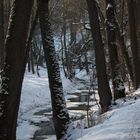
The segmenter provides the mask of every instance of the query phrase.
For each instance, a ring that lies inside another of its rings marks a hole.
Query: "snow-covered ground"
[[[117,101],[117,105],[112,107],[112,109],[99,117],[100,121],[101,122],[97,125],[88,129],[79,130],[75,130],[79,132],[76,133],[74,133],[73,138],[76,140],[118,140],[140,140],[140,99],[135,99],[138,98],[139,98],[140,93],[140,89],[137,90],[137,91],[133,93],[134,98],[131,98],[121,99]],[[80,132],[81,130],[82,132],[81,134]],[[80,135],[77,135],[78,134]]]
[[[35,126],[30,124],[34,118],[39,121],[43,121],[41,120],[45,118],[37,118],[37,116],[34,116],[34,113],[44,108],[44,109],[51,108],[51,99],[50,94],[48,81],[47,70],[42,68],[40,68],[40,76],[42,77],[38,77],[37,74],[33,74],[26,71],[23,83],[21,98],[18,119],[17,136],[17,140],[30,140],[30,138],[32,138],[35,131],[39,129],[39,128]],[[77,89],[83,86],[83,85],[79,83],[74,81],[72,82],[64,77],[64,75],[62,71],[61,74],[63,85],[63,87],[65,95],[66,95],[67,92],[72,92]],[[84,78],[88,79],[86,75],[85,71],[84,70],[80,76],[86,77]],[[66,100],[68,97],[69,96],[66,96]],[[46,119],[47,121],[47,118]]]
[[[98,119],[98,124],[92,127],[87,129],[83,129],[80,125],[76,128],[72,134],[73,140],[128,140],[140,140],[140,110],[139,112],[140,106],[140,100],[138,97],[140,94],[140,89],[133,93],[133,94],[131,98],[121,99],[116,101],[117,105],[112,106],[112,108],[106,113],[102,115],[95,119]],[[22,92],[21,102],[20,106],[18,122],[17,133],[17,140],[29,140],[34,137],[33,136],[34,132],[39,129],[37,126],[32,125],[32,121],[36,122],[44,120],[46,120],[49,118],[42,116],[35,116],[34,113],[39,111],[43,109],[46,109],[51,107],[51,102],[49,89],[47,73],[45,69],[41,69],[40,72],[41,77],[36,76],[38,75],[33,75],[27,72],[26,72],[23,85]],[[65,93],[70,92],[72,92],[83,86],[83,85],[75,81],[71,82],[62,75],[62,78],[64,90]],[[80,79],[85,78],[83,79],[88,81],[90,79],[86,77],[86,72],[82,72],[77,74],[77,77]],[[49,140],[55,140],[55,137],[50,137]],[[94,116],[93,119],[94,120]]]
[[[21,98],[19,114],[19,116],[26,112],[39,106],[46,105],[46,104],[50,104],[51,101],[50,96],[49,86],[48,81],[47,70],[43,68],[40,68],[40,76],[42,77],[38,77],[36,74],[28,73],[26,70],[23,84]],[[71,82],[71,81],[65,78],[63,72],[61,72],[61,75],[63,84],[63,88],[65,95],[68,92],[72,92],[79,88],[83,86],[83,85],[77,82],[77,84],[75,81]],[[78,74],[78,78],[85,77],[88,81],[88,79],[84,70],[80,75],[80,77]]]

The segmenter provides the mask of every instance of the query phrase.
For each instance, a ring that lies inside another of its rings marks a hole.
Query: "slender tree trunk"
[[[63,47],[65,54],[65,62],[67,70],[67,76],[70,80],[71,79],[73,78],[72,73],[72,67],[70,55],[69,50],[68,51],[66,40],[67,42],[66,33],[66,22],[64,18],[63,32],[63,45],[64,43]]]
[[[134,79],[133,72],[130,59],[128,53],[126,49],[126,45],[125,45],[123,33],[122,34],[121,29],[118,22],[117,22],[115,18],[115,24],[116,34],[116,38],[119,43],[121,50],[122,53],[127,67],[128,72],[130,76],[130,78],[132,82],[133,83],[134,83]]]
[[[127,0],[128,5],[129,21],[130,33],[131,47],[132,53],[133,59],[132,57],[133,63],[133,67],[134,83],[135,89],[137,89],[140,85],[140,53],[139,55],[140,51],[139,52],[140,48],[138,45],[138,42],[136,26],[136,18],[138,18],[135,13],[136,9],[135,8],[136,0]]]
[[[72,23],[70,23],[70,44],[72,48],[73,44],[77,43],[76,42],[76,38],[77,30],[77,25]],[[73,21],[76,22],[76,20]]]
[[[116,43],[116,39],[115,24],[115,5],[114,0],[106,0],[106,4],[107,8],[106,6],[107,23],[107,29],[108,41],[109,53],[111,65],[112,81],[114,93],[114,99],[119,99],[117,98],[125,97],[125,89],[122,78],[120,72],[118,56],[118,52]]]
[[[81,58],[81,56],[78,56],[78,66],[80,70],[80,72],[83,68]]]
[[[87,0],[88,9],[90,22],[92,35],[93,36],[93,40],[95,48],[95,58],[96,66],[98,81],[98,91],[100,99],[100,104],[103,112],[107,111],[108,108],[111,103],[111,99],[112,99],[111,93],[108,80],[107,78],[106,69],[106,65],[104,51],[100,29],[99,21],[98,17],[97,8],[95,0]]]
[[[31,30],[30,28],[29,36],[27,40],[26,47],[25,63],[25,68],[26,66],[27,60],[28,62],[28,70],[30,73],[30,66],[31,68],[30,64],[31,66],[31,61],[29,60],[33,59],[31,57],[31,52],[32,54],[31,49],[32,45],[31,44],[34,32],[37,24],[38,16],[38,9],[35,14],[35,16],[31,25]]]
[[[30,47],[31,54],[31,58],[30,56],[31,60],[30,58],[31,64],[32,74],[35,74],[34,63],[33,50],[32,46],[33,47],[32,43],[31,45],[31,49]]]
[[[88,60],[87,53],[87,49],[85,53],[84,51],[85,64],[85,68],[88,75],[89,73]]]
[[[62,38],[63,34],[62,32],[61,39],[61,44],[62,48],[61,59],[64,73],[66,78],[67,78],[67,73],[65,69],[65,65],[64,56],[64,48],[63,39]]]
[[[89,73],[88,60],[87,55],[87,51],[88,49],[86,45],[85,46],[84,52],[85,50],[84,54],[85,60],[85,68],[88,75]],[[81,65],[81,57],[82,51],[79,58],[79,67],[81,71],[83,69]],[[82,30],[80,30],[81,35],[82,39],[82,45],[84,43],[85,39],[84,40],[84,35]]]
[[[28,65],[28,72],[32,71],[31,70],[31,65],[30,56],[28,58],[28,63],[27,61]],[[28,54],[30,55],[30,53]]]
[[[0,71],[3,67],[4,63],[4,3],[3,2],[5,1],[1,0],[0,1]]]
[[[49,14],[48,12],[49,0],[38,0],[39,17],[41,32],[42,39],[44,52],[45,56],[46,63],[47,65],[49,81],[49,85],[51,93],[52,104],[53,114],[53,118],[56,134],[58,140],[68,140],[68,134],[69,116],[68,112],[66,108],[66,104],[64,98],[63,89],[60,74],[58,61],[56,56],[54,43],[53,36],[51,28],[51,25],[49,21]]]
[[[36,64],[36,71],[38,76],[40,77],[39,69],[40,59],[40,58],[42,46],[41,44],[39,48],[39,53],[37,57]]]
[[[137,35],[138,49],[139,61],[140,59],[140,14],[139,16],[140,10],[140,1],[139,0],[135,0],[135,7],[136,11],[135,9],[136,15],[135,14],[136,18],[136,27]]]
[[[63,46],[65,57],[65,63],[67,71],[67,76],[69,79],[70,75],[69,63],[69,59],[68,54],[69,56],[66,42],[66,23],[64,22],[66,22],[64,19],[63,28]]]
[[[130,59],[129,58],[128,53],[126,49],[126,46],[124,40],[123,31],[119,25],[118,21],[116,19],[115,17],[115,19],[116,35],[117,42],[119,43],[121,51],[123,55],[125,62],[125,63],[127,67],[128,72],[130,76],[130,78],[133,84],[134,80],[133,73]],[[102,18],[103,23],[105,23],[105,19],[103,14],[98,5],[98,10],[101,20]],[[104,27],[105,29],[105,26]]]
[[[11,7],[13,2],[13,0],[3,0],[4,2],[4,12],[5,10],[4,15],[4,34],[5,32],[4,36],[6,39],[6,34],[8,30],[8,26],[10,14]]]
[[[25,70],[24,65],[25,51],[26,47],[25,46],[27,37],[29,22],[31,12],[32,4],[33,6],[33,1],[25,0],[15,0],[12,7],[9,26],[6,41],[5,47],[6,49],[6,54],[4,68],[2,76],[2,86],[0,92],[0,140],[16,140],[16,133],[17,119],[20,100],[21,91],[23,79],[24,71]]]
[[[66,18],[67,14],[66,16],[67,12],[66,14],[67,8],[65,0],[63,0],[63,30],[62,28],[63,34],[63,46],[65,57],[65,63],[67,70],[67,77],[71,80],[73,78],[72,71],[72,67],[71,56],[69,52],[69,50],[67,46],[67,36],[66,38],[67,34],[66,33],[67,29],[67,25]],[[72,33],[73,34],[72,37],[73,36],[72,38],[70,39],[75,39],[73,38],[74,36],[73,37],[74,34]]]

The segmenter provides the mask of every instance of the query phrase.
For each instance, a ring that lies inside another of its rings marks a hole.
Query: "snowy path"
[[[25,74],[22,91],[20,106],[18,121],[17,134],[17,140],[27,140],[34,139],[33,137],[34,133],[40,129],[40,128],[35,125],[35,123],[41,123],[41,121],[46,121],[48,120],[47,116],[41,115],[33,115],[36,113],[42,110],[43,109],[49,109],[51,104],[49,87],[47,74],[46,69],[42,69],[41,67],[40,72],[41,77],[39,77],[30,73],[26,72]],[[69,91],[75,90],[81,87],[83,87],[84,84],[79,81],[71,82],[62,75],[62,78],[64,90],[64,93],[66,93]],[[51,140],[54,140],[54,138],[51,138]],[[86,75],[85,71],[84,74],[85,75]],[[82,75],[81,75],[81,76],[85,77]]]
[[[26,72],[25,74],[22,91],[20,106],[18,121],[17,134],[17,140],[29,140],[34,137],[33,136],[36,130],[37,131],[39,128],[32,122],[39,122],[44,120],[48,120],[47,117],[41,116],[35,116],[34,113],[39,111],[43,109],[47,109],[50,108],[50,95],[48,81],[47,74],[45,69],[41,69],[41,77],[39,77],[30,73]]]
[[[18,122],[17,135],[17,140],[29,140],[33,139],[33,137],[34,133],[40,128],[36,125],[34,124],[37,123],[38,123],[42,121],[47,121],[48,119],[47,117],[40,115],[36,116],[38,115],[33,115],[37,112],[38,112],[43,109],[46,109],[48,105],[42,105],[44,106],[37,107],[34,109],[32,109],[23,114],[22,113],[22,117],[21,115],[20,118]]]

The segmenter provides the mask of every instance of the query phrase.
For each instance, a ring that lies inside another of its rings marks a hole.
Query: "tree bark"
[[[95,58],[97,74],[98,82],[98,91],[100,99],[100,104],[103,112],[107,111],[108,108],[111,103],[111,99],[112,99],[111,93],[108,80],[107,78],[106,69],[106,65],[104,51],[102,40],[100,29],[98,14],[97,10],[97,6],[95,0],[87,0],[88,9],[90,22],[92,35],[95,48]]]
[[[24,67],[25,53],[26,47],[26,42],[28,30],[30,16],[33,3],[33,1],[25,0],[15,0],[12,7],[9,26],[8,28],[8,32],[6,38],[6,45],[5,43],[6,53],[5,62],[2,77],[2,85],[0,93],[0,140],[16,140],[16,133],[17,119],[20,100],[21,91],[24,73],[25,68]]]
[[[33,51],[33,45],[31,43],[30,52],[31,50],[30,56],[31,60],[30,58],[31,64],[32,74],[35,74],[34,62]]]
[[[140,47],[138,45],[138,41],[136,26],[136,21],[138,18],[135,13],[136,9],[135,10],[136,6],[136,0],[127,0],[128,7],[129,19],[130,35],[131,45],[132,55],[133,67],[134,83],[134,84],[136,90],[140,85],[140,53],[139,55],[140,51]]]
[[[33,45],[32,42],[31,44],[33,36],[36,26],[38,18],[38,10],[36,10],[35,16],[31,25],[31,26],[28,39],[27,38],[26,48],[25,63],[25,68],[26,66],[27,61],[28,63],[28,72],[30,72],[30,68],[32,64],[31,63],[31,59],[33,59],[31,55],[32,55],[32,51],[31,53]],[[32,69],[33,75],[35,73],[34,68],[32,68],[33,70]]]
[[[0,71],[3,67],[4,63],[4,1],[2,0],[0,0]]]
[[[115,20],[116,34],[116,38],[119,43],[121,50],[122,53],[127,67],[128,72],[130,76],[130,78],[133,84],[134,84],[134,79],[132,67],[130,59],[128,53],[126,49],[126,45],[125,45],[123,33],[122,34],[121,29],[118,22]]]
[[[53,118],[56,134],[58,140],[63,140],[68,139],[68,132],[69,120],[69,116],[68,112],[66,108],[66,104],[64,98],[63,89],[60,74],[58,61],[56,56],[54,43],[53,36],[51,28],[51,25],[49,21],[49,14],[48,10],[49,0],[38,0],[39,17],[41,32],[42,39],[44,52],[48,71],[49,85],[51,94],[52,104],[53,114]]]
[[[67,70],[67,78],[71,80],[73,78],[72,71],[72,64],[69,51],[67,45],[66,41],[67,43],[66,33],[66,22],[64,18],[63,32],[63,47],[65,54],[65,63]]]
[[[118,53],[116,42],[116,35],[115,28],[116,30],[115,24],[116,20],[115,19],[115,5],[114,0],[106,0],[106,7],[107,5],[106,9],[107,23],[106,22],[107,28],[108,42],[109,52],[111,67],[112,80],[114,95],[114,99],[119,99],[117,98],[125,97],[125,89],[121,75],[119,66]]]
[[[134,81],[133,72],[130,59],[129,58],[128,53],[126,49],[126,46],[124,41],[124,37],[122,33],[123,33],[123,31],[119,25],[118,21],[116,19],[115,17],[115,19],[116,35],[117,42],[119,43],[121,51],[123,55],[127,68],[128,72],[130,76],[130,78],[133,84]],[[104,23],[105,23],[105,19],[103,14],[98,5],[98,9],[99,15],[103,22]],[[104,25],[106,24],[102,24]],[[105,29],[105,26],[104,27]]]

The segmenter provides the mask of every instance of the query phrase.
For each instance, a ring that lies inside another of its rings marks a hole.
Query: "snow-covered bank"
[[[133,98],[131,99],[127,99],[125,100],[121,99],[117,101],[117,106],[114,106],[112,107],[113,109],[104,114],[103,115],[105,119],[99,124],[91,128],[82,130],[82,134],[81,135],[81,130],[77,130],[75,131],[79,131],[73,135],[73,138],[75,138],[75,140],[98,140],[140,140],[140,99]],[[133,93],[133,96],[138,95],[140,95],[140,89],[137,90],[137,91]],[[78,138],[79,137],[81,138]]]

